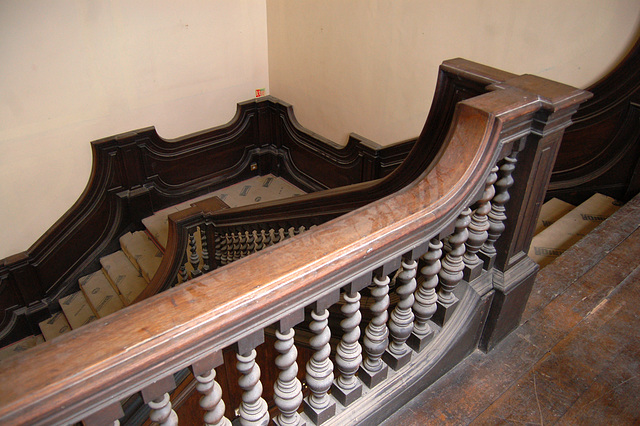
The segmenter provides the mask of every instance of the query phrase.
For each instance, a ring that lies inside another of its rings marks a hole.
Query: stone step
[[[163,254],[157,247],[146,232],[142,231],[137,231],[132,233],[130,232],[122,236],[119,240],[122,250],[129,259],[132,264],[139,270],[147,282],[150,282],[161,263]]]
[[[124,305],[129,306],[143,290],[147,286],[147,282],[140,271],[132,264],[122,250],[120,250],[112,254],[106,256],[100,259],[101,264],[106,277],[107,277],[114,288],[117,289]]]
[[[105,275],[102,269],[96,272],[80,278],[79,283],[80,287],[93,310],[98,318],[102,318],[125,307],[117,291]]]
[[[71,330],[71,328],[63,312],[61,311],[56,313],[46,320],[39,323],[40,328],[45,341],[50,341],[59,336]]]
[[[566,202],[556,198],[553,198],[543,204],[535,229],[534,236],[546,229],[558,220],[575,208],[575,206]]]
[[[542,267],[548,265],[566,250],[595,228],[603,221],[620,208],[621,203],[610,197],[600,194],[596,194],[560,218],[550,226],[542,231],[533,238],[528,255]]]
[[[67,320],[71,328],[72,329],[76,329],[97,319],[97,317],[81,290],[72,294],[62,298],[58,301]]]

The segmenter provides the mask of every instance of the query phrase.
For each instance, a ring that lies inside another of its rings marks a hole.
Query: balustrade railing
[[[277,219],[266,217],[260,229],[258,219],[238,224],[232,209],[212,211],[225,206],[196,206],[194,211],[173,219],[175,237],[169,237],[167,253],[177,253],[169,266],[162,266],[158,277],[174,283],[182,265],[191,264],[190,280],[6,361],[0,368],[0,424],[58,424],[83,420],[88,424],[107,424],[123,417],[120,401],[138,392],[151,409],[150,420],[171,425],[178,421],[168,393],[175,387],[174,374],[190,366],[202,396],[200,403],[206,424],[228,424],[236,414],[240,424],[261,425],[273,420],[276,424],[351,424],[380,421],[483,343],[488,348],[517,323],[537,268],[522,251],[530,241],[528,219],[535,219],[548,179],[559,139],[573,112],[589,95],[569,87],[530,76],[517,77],[494,71],[508,80],[502,83],[483,76],[487,69],[458,59],[443,65],[458,78],[491,85],[489,93],[459,102],[443,149],[414,182],[390,195],[300,233],[302,223],[277,225]],[[195,231],[203,235],[209,262],[194,255]],[[272,343],[278,357],[262,360],[255,349]],[[266,386],[261,371],[278,370],[273,385]],[[219,372],[228,377],[239,377],[237,384],[216,382]],[[235,351],[235,363],[224,362],[224,351]],[[297,338],[298,333],[312,335],[308,341]],[[311,356],[297,355],[303,346]]]

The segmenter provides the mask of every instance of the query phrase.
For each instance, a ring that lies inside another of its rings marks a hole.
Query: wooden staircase
[[[271,175],[265,175],[248,179],[230,186],[159,211],[153,215],[143,219],[144,230],[128,232],[119,238],[120,250],[100,258],[101,269],[78,279],[79,290],[59,299],[60,310],[39,324],[42,334],[29,336],[17,342],[0,349],[0,361],[45,341],[50,341],[63,334],[87,324],[99,318],[103,318],[131,304],[145,288],[152,278],[160,265],[167,242],[168,226],[168,216],[173,213],[185,210],[197,202],[214,197],[224,200],[229,207],[237,207],[298,196],[306,193],[284,179]],[[200,267],[202,266],[202,243],[197,233],[195,245]],[[184,267],[194,269],[189,262]]]
[[[377,424],[479,347],[490,351],[516,327],[539,269],[526,255],[562,134],[579,105],[589,97],[589,93],[530,75],[519,76],[459,59],[443,63],[432,112],[410,156],[386,178],[296,197],[284,203],[278,201],[187,216],[181,211],[172,215],[166,255],[172,263],[163,262],[152,281],[162,274],[161,283],[150,291],[151,283],[141,292],[151,297],[25,352],[23,357],[9,357],[0,367],[0,387],[0,422],[51,424],[84,421],[88,424],[104,424],[126,417],[120,401],[136,396],[149,406],[152,421],[176,423],[169,394],[175,387],[175,375],[190,368],[205,398],[200,403],[210,424],[239,416],[243,422],[265,424],[270,420],[266,401],[272,388],[280,424],[302,419],[308,424]],[[113,233],[123,228],[120,219],[172,198],[181,198],[188,191],[175,180],[186,177],[181,173],[158,175],[160,168],[173,171],[182,163],[164,154],[175,147],[134,134],[104,146],[123,166],[143,157],[142,167],[119,174],[104,166],[106,193],[113,194]],[[193,230],[203,225],[217,257],[220,238],[277,227],[288,219],[291,223],[320,220],[322,224],[303,234],[170,289],[185,258],[186,246],[194,247]],[[1,278],[10,284],[32,274],[57,271],[41,268],[42,249],[59,234],[69,235],[66,218],[32,252],[9,260]],[[295,352],[305,347],[293,337],[301,322],[315,335],[307,342],[311,353],[303,371],[297,367]],[[257,348],[265,346],[265,334],[275,327],[276,342],[272,346],[279,354],[274,363],[256,358]],[[270,147],[250,145],[256,162],[242,161],[249,169],[258,168]],[[222,173],[194,178],[185,171],[198,193]],[[193,156],[198,137],[175,149],[184,157]],[[276,127],[263,117],[256,122],[276,136],[286,127]],[[376,301],[362,313],[359,299],[368,291]],[[305,399],[297,376],[302,374],[311,394]],[[275,384],[262,388],[260,371]],[[333,317],[333,308],[342,298],[341,316]],[[395,308],[389,305],[393,293],[399,298]],[[53,358],[57,368],[43,368]],[[108,243],[93,244],[95,253]],[[68,218],[84,211],[77,207]]]

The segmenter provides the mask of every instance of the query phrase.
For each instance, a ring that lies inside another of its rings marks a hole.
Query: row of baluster
[[[274,385],[274,402],[279,411],[273,422],[279,425],[296,425],[305,423],[299,413],[301,404],[306,415],[314,424],[321,424],[336,414],[336,400],[346,407],[358,400],[363,392],[363,386],[373,388],[386,379],[389,367],[396,371],[410,362],[413,354],[422,351],[445,321],[458,302],[454,290],[463,279],[471,281],[491,265],[491,260],[495,253],[494,243],[504,230],[505,204],[509,199],[508,189],[513,183],[512,174],[516,161],[515,155],[505,158],[500,168],[494,167],[489,174],[483,194],[473,207],[464,209],[455,221],[453,234],[442,240],[432,238],[425,253],[402,256],[400,268],[392,275],[383,266],[374,272],[372,280],[357,280],[337,291],[334,298],[326,297],[313,303],[308,327],[313,334],[308,343],[314,352],[306,366],[305,382],[311,394],[303,399],[302,384],[298,378],[297,352],[294,327],[305,317],[302,309],[298,319],[284,318],[277,323],[275,348],[280,355],[274,361],[280,373]],[[236,412],[242,425],[261,425],[269,423],[269,411],[262,390],[255,345],[237,352],[238,385],[243,391],[242,402]],[[277,231],[228,234],[216,241],[216,256],[220,253],[220,265],[305,230],[292,228],[285,232],[281,229]],[[203,394],[199,404],[205,411],[205,424],[228,425],[221,388],[215,379],[215,370],[210,368],[203,371],[194,369],[198,391]],[[167,393],[149,402],[151,420],[163,424],[177,424],[177,416],[172,407]],[[341,337],[332,360],[331,335],[329,324],[329,308],[339,300]],[[368,308],[371,317],[362,334],[361,292],[366,287],[371,299]],[[394,289],[397,303],[390,308],[390,284]],[[335,378],[334,367],[339,371]]]

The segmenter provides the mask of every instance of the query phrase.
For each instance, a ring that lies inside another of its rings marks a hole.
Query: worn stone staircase
[[[0,361],[45,341],[50,341],[60,335],[115,312],[132,303],[152,279],[161,262],[168,237],[168,215],[183,210],[204,199],[217,196],[231,207],[235,207],[301,195],[305,192],[283,179],[273,175],[257,176],[211,193],[162,210],[151,216],[142,220],[145,230],[129,232],[119,238],[121,249],[100,259],[101,269],[80,278],[78,291],[58,300],[61,310],[39,324],[42,334],[35,336],[30,336],[0,350]],[[202,249],[201,243],[197,237],[196,245],[201,257]]]

